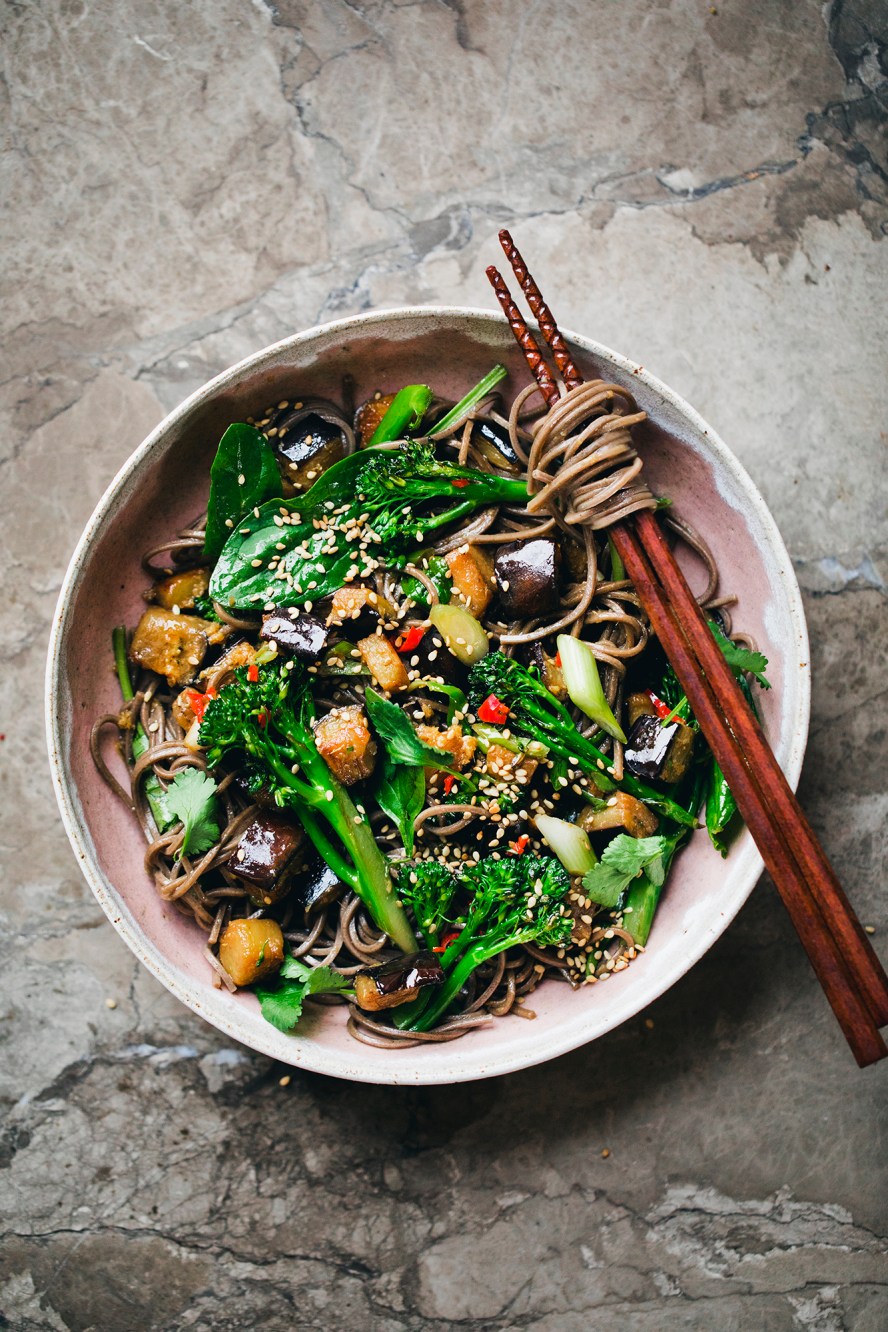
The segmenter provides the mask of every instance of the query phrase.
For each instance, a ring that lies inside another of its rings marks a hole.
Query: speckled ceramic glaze
[[[750,836],[744,832],[723,862],[701,835],[680,855],[659,909],[648,950],[624,973],[577,993],[550,981],[532,997],[536,1021],[505,1018],[456,1042],[389,1053],[365,1046],[347,1036],[344,1011],[317,1010],[301,1022],[298,1036],[284,1036],[262,1020],[254,996],[214,990],[199,930],[160,899],[143,867],[144,843],[139,825],[97,776],[90,757],[87,739],[93,718],[120,706],[111,660],[110,627],[137,622],[146,581],[139,554],[189,522],[206,504],[209,464],[224,427],[279,400],[316,394],[337,398],[345,371],[356,380],[357,399],[413,381],[429,381],[440,394],[457,398],[498,360],[509,368],[508,395],[527,383],[526,369],[503,318],[486,312],[449,308],[418,308],[379,312],[325,325],[267,348],[207,384],[166,418],[127,462],[99,503],[76,550],[61,591],[51,638],[47,676],[47,720],[50,760],[62,818],[87,880],[110,920],[138,957],[183,1002],[228,1035],[285,1063],[349,1079],[383,1083],[445,1083],[482,1078],[541,1062],[594,1039],[638,1012],[680,978],[718,938],[751,893],[763,865]],[[672,497],[677,511],[705,534],[720,565],[723,588],[739,595],[733,623],[756,638],[769,658],[773,690],[761,698],[765,727],[791,784],[798,781],[807,733],[809,706],[808,645],[800,594],[784,544],[758,491],[728,448],[684,401],[640,367],[586,338],[569,335],[580,369],[629,385],[651,422],[635,433],[653,489]],[[701,575],[690,558],[687,568],[692,582]]]

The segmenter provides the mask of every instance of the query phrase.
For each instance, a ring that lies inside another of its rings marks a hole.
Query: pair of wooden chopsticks
[[[879,1028],[888,1024],[888,979],[824,852],[805,817],[731,671],[724,658],[652,512],[647,509],[611,527],[608,531],[713,753],[730,786],[740,812],[752,834],[857,1061],[862,1068],[888,1055]],[[549,309],[506,229],[499,239],[568,390],[584,382]],[[502,308],[548,406],[559,401],[559,389],[539,347],[496,267],[486,269]]]

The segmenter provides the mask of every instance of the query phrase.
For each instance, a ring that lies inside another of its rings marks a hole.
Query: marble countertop
[[[518,1075],[450,1089],[368,1088],[292,1072],[231,1044],[174,1001],[127,952],[90,896],[57,818],[42,743],[42,677],[48,626],[72,546],[106,483],[151,427],[197,385],[258,347],[317,322],[364,309],[419,302],[491,305],[484,277],[499,226],[509,224],[563,322],[633,356],[695,403],[735,450],[766,497],[792,553],[811,628],[814,707],[801,797],[877,947],[886,955],[886,445],[888,11],[875,0],[718,0],[537,0],[196,0],[187,6],[130,0],[10,0],[4,12],[3,360],[0,775],[3,819],[0,1325],[16,1329],[507,1329],[753,1329],[876,1332],[888,1325],[886,1065],[858,1073],[768,880],[706,959],[645,1014],[586,1049]]]

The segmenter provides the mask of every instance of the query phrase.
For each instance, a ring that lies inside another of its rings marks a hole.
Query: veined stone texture
[[[0,744],[3,951],[0,1325],[18,1330],[431,1329],[879,1332],[888,1325],[886,1067],[857,1073],[773,888],[766,880],[707,958],[643,1017],[553,1064],[483,1084],[415,1090],[354,1086],[281,1068],[227,1041],[174,1001],[130,956],[87,891],[56,815],[42,743],[42,677],[48,627],[69,554],[97,498],[124,459],[165,412],[213,374],[278,337],[357,310],[417,302],[491,304],[484,276],[500,225],[510,225],[562,322],[629,354],[684,394],[722,433],[762,490],[786,539],[804,591],[812,639],[814,714],[801,796],[878,948],[886,952],[886,387],[888,331],[888,10],[883,0],[490,0],[190,0],[7,0],[3,6],[2,325]]]

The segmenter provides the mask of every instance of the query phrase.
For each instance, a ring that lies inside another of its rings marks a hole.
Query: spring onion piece
[[[569,874],[584,874],[595,867],[597,860],[586,832],[580,827],[564,820],[547,815],[537,815],[535,821],[538,831]]]
[[[499,727],[478,723],[471,728],[477,739],[479,747],[486,754],[492,745],[496,745],[513,753],[527,756],[541,761],[547,758],[549,751],[547,746],[540,742],[533,740],[523,741],[512,735],[506,736]]]
[[[477,619],[461,606],[451,603],[435,605],[430,609],[429,618],[433,626],[437,629],[444,641],[447,648],[465,665],[472,665],[485,657],[489,649],[489,641],[488,636]]]
[[[432,389],[425,385],[410,385],[403,388],[397,393],[371,438],[369,443],[369,447],[406,438],[410,431],[419,426],[432,400]]]
[[[487,375],[434,426],[431,433],[434,438],[454,428],[467,413],[486,397],[492,390],[508,373],[502,365],[496,365]]]
[[[557,643],[565,685],[571,701],[587,716],[609,735],[623,743],[627,740],[607,701],[601,682],[596,659],[590,647],[580,640],[563,634],[558,636]]]

